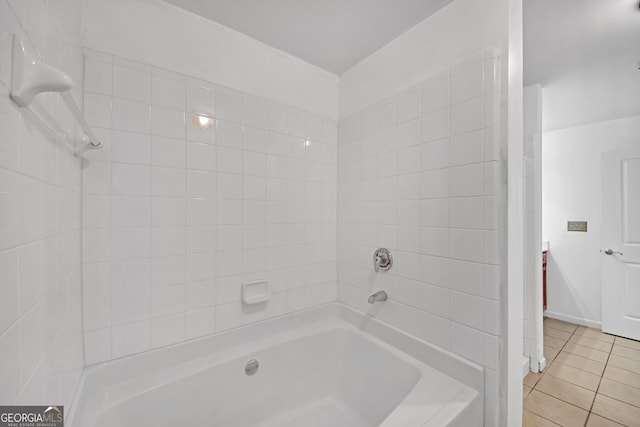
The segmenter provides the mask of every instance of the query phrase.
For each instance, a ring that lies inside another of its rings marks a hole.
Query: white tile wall
[[[81,164],[67,148],[48,140],[22,115],[9,98],[9,82],[6,74],[0,72],[0,403],[5,404],[70,404],[83,367],[81,293]],[[79,46],[80,32],[80,0],[64,0],[60,2],[33,1],[29,2],[2,0],[0,4],[0,33],[17,33],[26,43],[31,44],[45,61],[66,71],[76,83],[82,83],[82,53]],[[67,111],[57,96],[39,95],[38,99],[64,128],[72,122]],[[11,64],[7,38],[1,38],[0,45],[0,64]],[[99,311],[91,321],[98,323],[103,320]]]
[[[68,405],[83,366],[83,331],[85,363],[91,364],[160,347],[338,299],[487,367],[487,401],[497,403],[499,312],[498,200],[499,102],[497,78],[499,58],[491,51],[458,65],[340,122],[340,144],[336,123],[301,110],[190,77],[99,52],[87,51],[84,63],[84,111],[106,147],[90,153],[82,164],[67,152],[43,139],[18,113],[8,100],[6,82],[0,82],[0,301],[0,348],[18,350],[0,352],[0,401],[22,403],[61,402]],[[65,43],[80,38],[79,0],[21,2],[17,0],[0,0],[1,32],[23,30],[45,60],[68,71],[76,82],[83,81],[80,50]],[[242,281],[268,279],[272,298],[265,305],[246,307],[239,301]],[[371,253],[379,246],[391,247],[396,262],[390,274],[371,274]],[[369,292],[384,288],[391,298],[383,305],[369,306],[365,301]],[[191,125],[195,113],[212,118],[212,125],[204,131]]]
[[[331,120],[211,83],[94,51],[87,51],[85,65],[87,114],[105,140],[108,150],[91,152],[83,167],[84,299],[84,324],[86,363],[91,364],[198,337],[337,299],[336,234],[337,124]],[[241,283],[258,279],[268,279],[272,300],[255,308],[241,305]],[[212,125],[206,131],[193,126],[194,112],[212,118]]]
[[[499,75],[499,57],[492,49],[427,79],[423,82],[341,121],[339,125],[338,164],[338,292],[339,300],[480,364],[486,368],[487,405],[494,407],[498,404],[499,337],[501,333],[499,316],[500,256],[498,252],[498,199],[503,197],[498,187],[499,115],[494,111],[500,100],[494,76]],[[391,272],[373,273],[372,254],[377,247],[388,247],[392,252],[395,261]],[[391,298],[383,304],[368,305],[368,294],[383,288]]]

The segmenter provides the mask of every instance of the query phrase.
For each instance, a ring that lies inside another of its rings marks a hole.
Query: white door
[[[603,153],[602,158],[603,185],[602,190],[602,242],[603,272],[602,279],[603,321],[603,331],[613,334],[640,340],[640,148],[631,148],[626,150]]]

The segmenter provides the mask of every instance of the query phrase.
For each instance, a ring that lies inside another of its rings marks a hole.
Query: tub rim
[[[483,413],[484,409],[484,368],[449,351],[409,334],[370,315],[354,309],[340,302],[333,302],[323,305],[241,326],[209,335],[143,352],[114,359],[85,367],[75,393],[67,418],[69,426],[75,426],[75,419],[97,404],[101,396],[100,388],[120,383],[124,368],[131,372],[132,366],[137,374],[150,375],[163,370],[179,369],[195,361],[209,357],[226,359],[243,354],[243,350],[254,351],[299,337],[331,329],[345,328],[354,330],[383,343],[395,350],[450,377],[477,392]]]

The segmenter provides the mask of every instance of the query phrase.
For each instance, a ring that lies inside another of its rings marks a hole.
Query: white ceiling
[[[339,75],[398,36],[454,0],[164,0],[170,3],[240,32],[333,73]]]
[[[640,114],[640,73],[636,64],[640,59],[640,15],[639,0],[524,0],[524,75],[525,85],[538,83],[542,85],[543,121],[543,130],[547,131],[632,116]]]
[[[544,84],[563,72],[618,56],[633,54],[640,60],[640,9],[636,0],[524,0],[524,40],[525,84],[539,83]]]

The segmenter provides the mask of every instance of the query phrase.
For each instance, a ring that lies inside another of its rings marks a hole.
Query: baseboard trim
[[[524,356],[523,359],[523,378],[527,376],[527,375],[530,371],[530,361],[529,357]]]
[[[597,329],[602,330],[602,324],[601,322],[585,319],[573,316],[547,310],[543,312],[543,316],[572,323],[581,325]]]
[[[547,365],[547,362],[545,357],[542,357],[538,362],[538,372],[543,372]]]
[[[538,373],[543,372],[546,367],[547,362],[545,357],[539,358],[541,359],[535,359],[534,357],[530,357],[528,358],[527,371]]]

